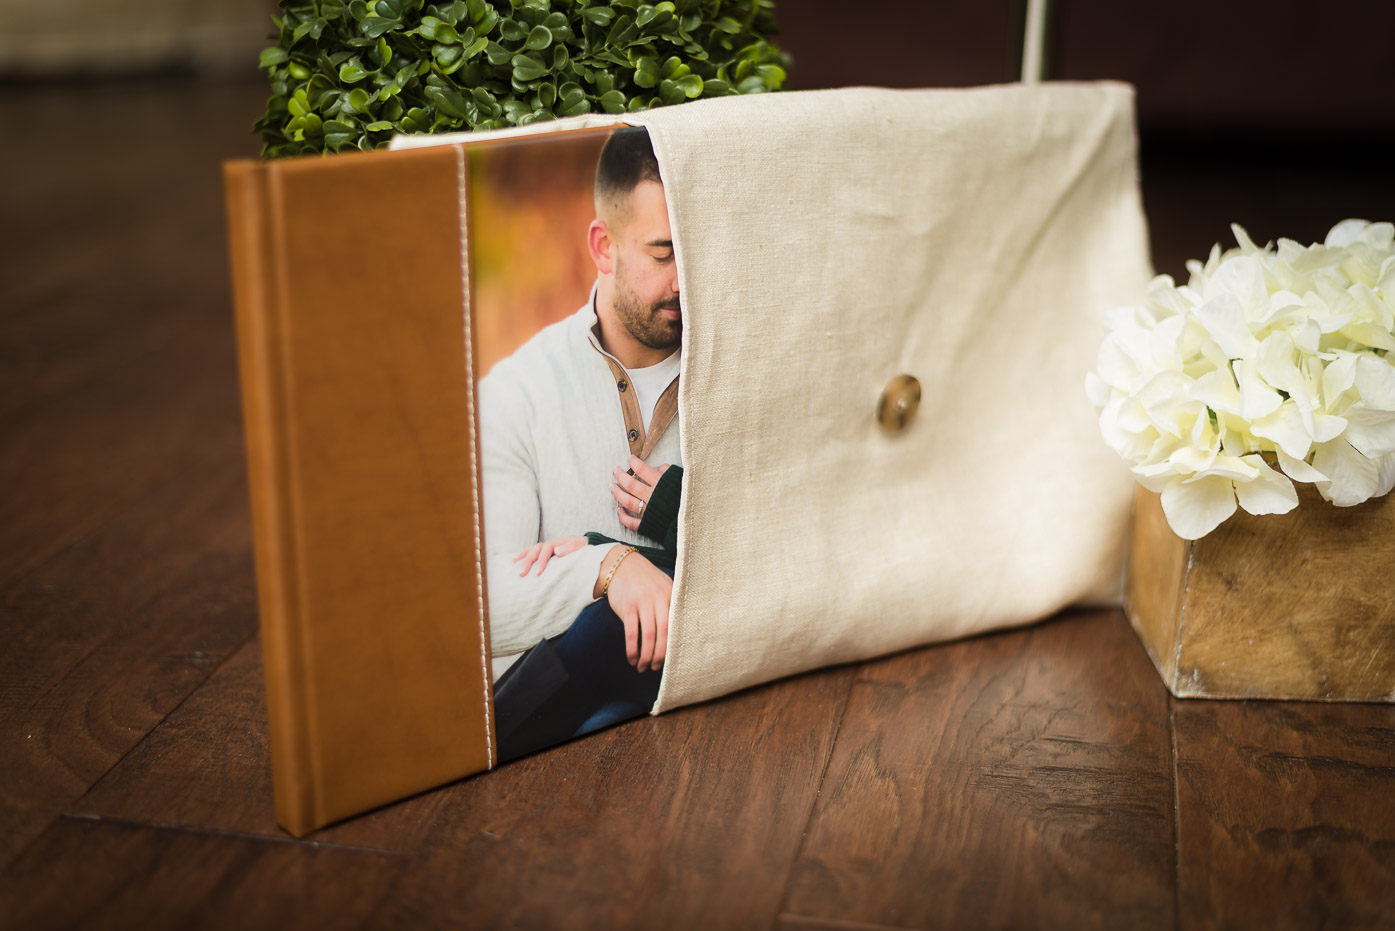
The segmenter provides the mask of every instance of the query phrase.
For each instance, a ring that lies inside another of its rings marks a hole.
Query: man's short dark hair
[[[613,131],[607,139],[599,156],[595,186],[595,196],[598,206],[604,202],[614,202],[630,193],[636,186],[645,181],[663,183],[647,129],[643,127],[627,127]]]

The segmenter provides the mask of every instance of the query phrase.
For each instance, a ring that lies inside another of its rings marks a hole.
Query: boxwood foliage
[[[259,65],[269,73],[273,97],[254,129],[262,134],[264,157],[382,147],[392,134],[497,128],[589,112],[622,113],[704,97],[774,91],[785,82],[788,56],[765,39],[775,32],[772,0],[613,0],[457,0],[428,5],[422,0],[280,0],[279,43],[262,51]]]

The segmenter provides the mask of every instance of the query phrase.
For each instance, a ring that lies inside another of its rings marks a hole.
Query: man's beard
[[[670,320],[661,315],[662,310],[681,310],[680,298],[676,294],[645,306],[624,281],[623,267],[617,263],[615,279],[616,285],[613,297],[613,307],[620,322],[635,339],[647,347],[654,349],[667,349],[675,347],[681,343],[682,331],[681,320]]]

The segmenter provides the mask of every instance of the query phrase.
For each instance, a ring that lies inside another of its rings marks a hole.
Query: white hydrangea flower
[[[1223,252],[1215,245],[1205,263],[1188,262],[1189,282],[1180,286],[1168,275],[1157,276],[1148,287],[1142,306],[1117,309],[1109,315],[1095,373],[1087,376],[1086,391],[1100,410],[1100,429],[1107,443],[1126,460],[1140,483],[1159,494],[1170,526],[1185,540],[1203,537],[1240,507],[1253,514],[1285,513],[1298,505],[1294,482],[1312,482],[1327,501],[1348,507],[1389,492],[1395,484],[1395,225],[1347,219],[1333,227],[1323,243],[1304,247],[1286,238],[1261,249],[1240,226],[1231,226],[1238,246]]]

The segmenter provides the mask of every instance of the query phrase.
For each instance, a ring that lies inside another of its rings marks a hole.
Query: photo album
[[[1119,601],[1133,480],[1101,442],[1084,385],[1106,311],[1134,299],[1151,275],[1137,183],[1132,91],[1107,83],[1008,86],[952,91],[843,90],[725,98],[619,116],[589,116],[477,134],[398,137],[390,151],[226,164],[225,175],[277,821],[295,835],[645,714],[664,712],[803,671],[1037,620],[1069,604]]]

